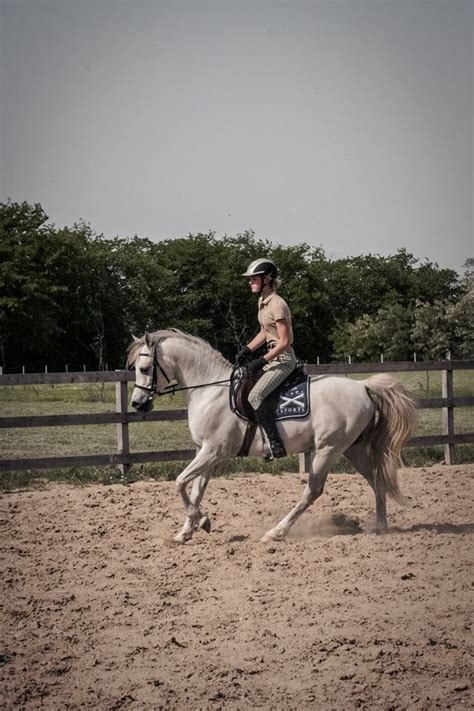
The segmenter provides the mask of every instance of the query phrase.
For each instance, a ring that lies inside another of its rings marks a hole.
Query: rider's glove
[[[268,364],[268,361],[262,356],[260,357],[255,359],[251,361],[248,365],[248,366],[247,370],[249,374],[254,374],[264,367],[264,366]]]
[[[251,357],[252,353],[251,349],[247,346],[245,346],[239,350],[236,355],[236,362],[239,366],[243,364]]]

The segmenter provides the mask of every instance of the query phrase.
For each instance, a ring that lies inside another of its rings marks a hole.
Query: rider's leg
[[[286,456],[287,454],[286,450],[280,435],[275,420],[275,415],[274,404],[265,399],[260,406],[255,411],[256,418],[265,432],[271,452],[271,454],[264,455],[264,459],[281,458]]]
[[[291,373],[294,369],[296,364],[296,360],[293,353],[288,353],[285,352],[265,366],[263,374],[251,391],[248,397],[248,401],[254,410],[258,421],[264,430],[268,440],[273,458],[280,458],[286,456],[286,451],[275,422],[275,412],[266,399]]]

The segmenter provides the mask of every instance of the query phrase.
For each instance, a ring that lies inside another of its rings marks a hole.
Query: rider
[[[293,342],[292,320],[290,310],[285,301],[276,293],[275,289],[278,272],[274,263],[270,259],[262,258],[253,261],[243,276],[247,278],[252,293],[258,295],[258,318],[261,328],[259,333],[236,354],[237,363],[241,364],[250,358],[255,350],[266,343],[267,351],[265,355],[251,360],[247,367],[250,375],[263,368],[264,372],[249,394],[248,400],[255,412],[257,420],[266,433],[273,458],[280,458],[286,456],[286,451],[275,422],[275,412],[266,398],[295,369],[297,362],[292,346]]]

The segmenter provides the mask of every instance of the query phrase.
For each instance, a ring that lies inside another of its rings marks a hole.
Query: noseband
[[[151,386],[144,386],[140,385],[135,382],[133,387],[135,387],[149,393],[150,400],[154,394],[161,394],[156,389],[157,379],[159,370],[166,380],[169,386],[171,381],[156,357],[155,353],[153,353],[153,362],[152,379]],[[152,357],[149,353],[139,353],[139,357],[140,356]]]

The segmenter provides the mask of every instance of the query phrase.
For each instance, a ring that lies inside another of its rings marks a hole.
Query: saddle
[[[275,420],[280,420],[299,417],[304,417],[309,414],[310,408],[309,388],[310,378],[305,374],[303,366],[299,365],[266,399],[275,410]],[[263,374],[263,369],[250,376],[245,368],[236,367],[231,376],[229,396],[231,410],[241,418],[247,421],[247,426],[243,442],[238,456],[247,456],[249,452],[258,424],[254,411],[248,401],[248,395],[258,380]]]
[[[303,417],[307,416],[310,410],[309,387],[309,376],[305,373],[302,365],[298,365],[295,369],[267,398],[267,402],[271,404],[275,412],[275,420]],[[232,372],[230,388],[230,406],[232,411],[242,419],[252,422],[256,422],[255,414],[248,400],[250,392],[264,371],[260,370],[256,374],[249,376],[245,368],[237,368]]]

